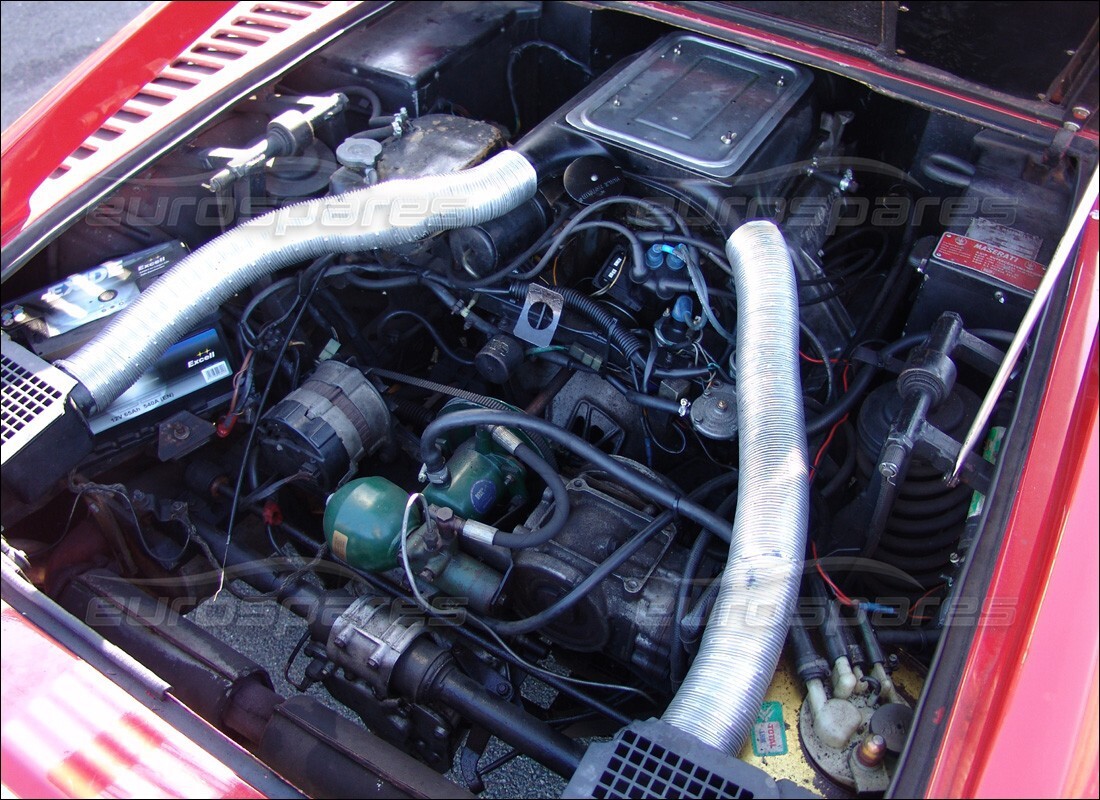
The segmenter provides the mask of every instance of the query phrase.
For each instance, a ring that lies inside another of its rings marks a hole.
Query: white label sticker
[[[202,369],[202,375],[204,380],[208,384],[225,377],[229,375],[231,371],[227,362],[222,361]]]
[[[971,222],[966,233],[966,237],[1000,248],[1023,258],[1036,261],[1043,241],[1040,237],[981,218],[976,216]]]

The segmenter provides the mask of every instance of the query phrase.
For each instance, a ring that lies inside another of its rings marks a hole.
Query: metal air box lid
[[[692,35],[675,35],[663,38],[599,90],[568,112],[566,119],[573,127],[596,137],[715,178],[732,178],[797,103],[812,83],[811,73],[797,66],[719,42]]]

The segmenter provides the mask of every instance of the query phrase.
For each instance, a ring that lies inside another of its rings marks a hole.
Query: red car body
[[[1100,448],[1098,441],[1098,309],[1100,224],[1096,206],[1085,226],[1035,428],[984,602],[991,608],[1013,608],[1012,625],[978,627],[957,678],[954,700],[927,710],[937,748],[912,757],[926,760],[922,796],[1096,796],[1098,789],[1098,714],[1100,710],[1100,635],[1097,519]],[[166,132],[225,87],[302,55],[369,10],[351,3],[311,4],[262,4],[298,15],[285,33],[268,36],[233,63],[213,59],[217,69],[164,107],[142,106],[138,93],[154,90],[150,81],[175,69],[181,58],[198,59],[196,45],[219,45],[214,33],[249,15],[281,25],[253,3],[157,3],[128,25],[2,134],[2,240],[5,247],[26,247],[46,229],[65,194],[90,184],[121,155]],[[114,719],[84,720],[83,744],[75,751],[71,740],[44,743],[52,752],[30,752],[9,725],[35,711],[44,689],[33,684],[27,669],[74,670],[72,652],[4,607],[3,783],[17,795],[82,794],[104,789],[118,770],[145,771],[166,797],[197,792],[185,776],[206,775],[209,792],[226,796],[257,796],[255,788],[231,776],[213,781],[205,755],[182,745],[174,760],[155,768],[111,739]],[[974,94],[895,73],[869,60],[670,4],[638,2],[636,10],[720,30],[735,40],[818,64],[828,62],[870,84],[888,81],[892,91],[916,90],[958,110],[1013,118],[1031,127],[1057,132],[1060,124]],[[120,717],[132,712],[152,741],[172,741],[173,728],[111,689],[109,678],[83,675],[91,691],[103,691]],[[111,142],[97,143],[94,134],[125,108],[145,116]],[[57,770],[75,770],[83,783],[57,783]],[[1079,133],[1096,147],[1095,129]],[[64,190],[48,188],[52,177]],[[228,742],[209,728],[210,738]]]

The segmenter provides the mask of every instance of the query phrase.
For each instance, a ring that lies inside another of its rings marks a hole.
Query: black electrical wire
[[[380,334],[387,324],[393,319],[403,316],[413,319],[427,332],[441,352],[453,361],[466,366],[474,365],[474,360],[461,355],[451,348],[435,327],[431,321],[418,312],[405,309],[397,309],[386,314],[378,324],[378,330]]]
[[[826,403],[833,399],[835,391],[833,363],[829,353],[820,340],[813,332],[806,323],[800,320],[799,324],[802,334],[813,347],[820,360],[826,376]]]
[[[534,48],[546,49],[556,54],[563,60],[581,70],[587,79],[591,79],[595,73],[590,67],[574,57],[561,47],[543,40],[534,40],[520,44],[509,52],[506,67],[506,83],[514,116],[514,125],[513,136],[518,134],[520,130],[520,113],[514,85],[514,69],[520,55],[527,50]]]
[[[421,437],[421,455],[429,473],[442,471],[447,463],[439,447],[439,441],[445,432],[455,428],[493,425],[534,431],[565,448],[606,472],[622,485],[687,518],[706,528],[726,542],[730,542],[731,532],[729,523],[689,498],[641,473],[635,471],[579,437],[546,420],[516,412],[478,409],[451,413],[438,418],[426,428]]]
[[[874,377],[883,364],[866,364],[857,372],[848,389],[834,404],[826,408],[815,418],[807,418],[806,429],[807,435],[811,436],[825,431],[853,409],[855,405],[870,386]],[[877,354],[881,362],[899,353],[922,343],[928,337],[928,331],[906,336],[880,349]],[[977,329],[969,332],[978,338],[989,341],[1010,344],[1015,334],[1011,332],[992,329]]]
[[[821,489],[821,495],[825,498],[829,498],[846,485],[854,473],[856,467],[857,447],[854,430],[854,426],[849,421],[841,426],[840,430],[844,438],[845,455],[836,473]]]
[[[248,469],[249,455],[254,443],[258,427],[258,423],[274,385],[279,370],[272,369],[255,411],[256,423],[251,426],[245,442],[233,494],[230,502],[225,536],[227,545],[231,538]],[[313,296],[335,259],[334,254],[319,258],[306,269],[306,273],[316,271],[307,291],[302,298],[300,306],[283,339],[275,357],[275,364],[282,362],[294,334],[311,301]],[[224,577],[224,562],[221,566]]]

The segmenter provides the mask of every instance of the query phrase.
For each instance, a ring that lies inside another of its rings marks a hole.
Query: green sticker
[[[788,751],[782,705],[776,701],[763,702],[754,725],[752,743],[754,754],[759,757],[786,755]]]

